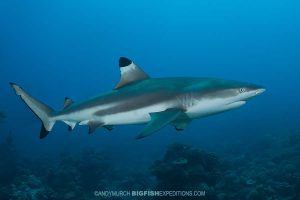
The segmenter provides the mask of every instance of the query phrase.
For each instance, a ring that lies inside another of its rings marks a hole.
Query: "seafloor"
[[[243,200],[300,200],[300,131],[295,130],[281,135],[266,135],[246,144],[231,145],[222,155],[216,155],[185,144],[176,143],[169,145],[162,159],[155,160],[148,168],[141,170],[133,170],[125,175],[122,170],[115,168],[108,154],[104,152],[98,152],[91,149],[83,151],[79,154],[71,155],[63,154],[57,159],[52,158],[44,155],[38,159],[30,160],[21,156],[16,149],[11,134],[6,134],[6,139],[0,145],[0,200],[73,200],[78,199],[82,200],[101,199],[105,198],[94,194],[94,190],[127,191],[138,190],[143,191],[148,190],[185,191],[205,191],[205,197],[191,197],[185,198],[181,197],[176,199]],[[114,197],[108,199],[159,199],[158,197]],[[174,199],[174,197],[163,197],[162,199]]]

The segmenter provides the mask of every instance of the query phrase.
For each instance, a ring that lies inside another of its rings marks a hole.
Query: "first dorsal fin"
[[[67,97],[65,97],[64,104],[63,110],[64,109],[65,109],[70,106],[70,105],[74,103],[73,100]]]
[[[119,61],[119,65],[121,74],[121,79],[120,81],[115,88],[116,89],[118,89],[129,84],[139,81],[148,79],[149,77],[144,71],[133,62],[129,59],[124,57],[120,57]]]

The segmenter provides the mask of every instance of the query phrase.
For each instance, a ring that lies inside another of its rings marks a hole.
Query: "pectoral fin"
[[[174,126],[177,131],[182,131],[190,124],[192,120],[187,118],[188,119],[180,120],[173,122]]]
[[[148,136],[154,133],[167,125],[175,120],[183,114],[183,111],[179,109],[169,109],[167,110],[162,112],[154,113],[150,113],[151,119],[151,120],[146,126],[143,130],[136,138],[136,139],[140,139]]]
[[[113,125],[104,125],[106,126],[102,126],[109,131],[112,131],[114,127]]]

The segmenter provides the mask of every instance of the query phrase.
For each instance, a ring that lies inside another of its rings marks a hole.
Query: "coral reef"
[[[224,154],[220,160],[215,156],[182,144],[174,144],[169,147],[163,159],[155,162],[150,168],[151,172],[157,179],[157,184],[156,188],[160,189],[191,190],[206,190],[206,195],[205,199],[225,200],[230,199],[253,200],[271,200],[275,199],[288,200],[295,200],[300,199],[300,174],[299,170],[300,164],[300,131],[292,131],[289,135],[285,136],[279,135],[266,135],[249,144],[245,143],[243,147],[237,146],[241,150],[234,153],[230,150],[230,154]]]
[[[215,155],[207,153],[201,150],[195,149],[190,146],[185,145],[176,143],[169,146],[165,155],[163,159],[155,162],[150,168],[152,174],[157,178],[158,184],[158,188],[163,189],[188,189],[195,188],[195,185],[205,184],[208,186],[214,186],[219,178],[218,159]]]
[[[251,145],[253,147],[248,147],[249,152],[245,151],[245,155],[241,156],[233,155],[229,155],[223,158],[222,164],[226,165],[223,170],[223,176],[219,183],[216,186],[216,191],[225,195],[220,199],[245,199],[249,200],[272,199],[292,200],[300,199],[300,174],[299,170],[300,164],[300,139],[300,132],[294,132],[286,136],[278,135],[267,135],[257,140],[256,143]]]
[[[249,142],[238,143],[236,148],[232,144],[229,151],[224,150],[222,156],[218,156],[187,145],[175,143],[169,146],[161,160],[154,161],[148,170],[137,167],[133,164],[125,169],[123,165],[117,168],[110,159],[108,152],[99,152],[90,149],[72,154],[63,154],[55,158],[46,155],[34,160],[24,159],[15,148],[12,133],[8,134],[7,138],[0,145],[0,199],[7,200],[50,200],[71,200],[80,199],[84,200],[105,199],[94,195],[94,190],[123,191],[139,190],[137,191],[153,190],[206,191],[206,196],[200,199],[215,200],[227,200],[231,199],[244,200],[295,200],[300,199],[300,174],[299,170],[300,164],[300,131],[295,130],[285,135],[268,134]],[[115,197],[111,199],[142,199],[130,197]],[[199,199],[199,197],[190,197],[181,199]],[[232,149],[239,149],[239,151],[232,151]],[[161,199],[174,199],[170,197]]]
[[[5,199],[16,200],[51,200],[100,199],[94,196],[94,191],[105,188],[109,188],[111,185],[110,177],[114,172],[112,166],[110,166],[110,161],[104,153],[91,150],[82,151],[80,154],[70,155],[62,154],[58,161],[45,156],[42,157],[33,161],[22,158],[18,153],[14,145],[13,139],[10,132],[4,143],[0,144],[0,154],[1,158],[0,167],[0,199],[7,200]]]
[[[86,199],[84,198],[91,199],[94,191],[100,188],[106,187],[106,184],[110,182],[106,180],[109,178],[109,174],[112,173],[112,166],[110,166],[110,162],[106,155],[92,150],[85,150],[79,155],[74,156],[68,155],[61,155],[59,163],[51,168],[50,167],[46,173],[45,182],[58,193],[59,199]]]
[[[9,134],[6,139],[1,145],[0,143],[0,155],[1,159],[0,166],[0,178],[1,176],[0,183],[0,187],[3,186],[4,186],[12,182],[17,172],[17,162],[19,159],[17,152],[14,145],[11,132],[9,132]]]
[[[58,200],[54,191],[50,188],[41,182],[42,181],[35,176],[33,175],[25,175],[17,177],[13,184],[11,186],[11,190],[10,199],[13,200]]]

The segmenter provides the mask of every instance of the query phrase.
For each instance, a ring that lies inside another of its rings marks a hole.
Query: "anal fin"
[[[76,124],[76,122],[68,121],[64,121],[68,126],[68,130],[71,131],[75,128]]]

